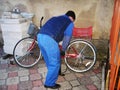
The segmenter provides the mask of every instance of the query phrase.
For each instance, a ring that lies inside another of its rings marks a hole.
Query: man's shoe
[[[50,86],[44,85],[45,89],[46,88],[56,89],[61,87],[61,85],[57,84],[53,85],[55,86]]]

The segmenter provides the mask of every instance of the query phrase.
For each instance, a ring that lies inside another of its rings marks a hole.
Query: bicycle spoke
[[[79,59],[77,58],[75,61],[75,65],[78,63]]]
[[[66,58],[65,56],[65,60],[68,67],[69,68],[74,71],[77,72],[83,72],[87,71],[92,68],[95,63],[96,59],[96,54],[95,50],[93,46],[90,42],[82,40],[75,40],[77,41],[73,40],[75,41],[71,42],[67,49],[67,52],[70,52],[66,54],[68,54]],[[73,55],[76,54],[76,56],[72,57],[72,53]]]
[[[17,64],[22,67],[28,68],[34,66],[36,64],[38,64],[36,63],[40,60],[41,54],[41,52],[40,51],[36,40],[32,38],[28,37],[21,39],[15,46],[13,53],[14,58]]]
[[[93,60],[94,58],[95,57],[85,56],[84,58],[89,60]]]

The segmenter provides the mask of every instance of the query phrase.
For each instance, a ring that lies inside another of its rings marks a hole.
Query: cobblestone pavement
[[[1,57],[0,60],[0,90],[52,90],[50,89],[46,89],[43,84],[45,79],[45,77],[47,70],[45,66],[45,64],[43,60],[40,61],[39,64],[38,64],[32,68],[27,69],[23,68],[20,67],[15,64],[16,65],[11,65],[10,62],[11,58],[5,59],[4,61]],[[57,90],[100,90],[101,88],[101,72],[101,68],[99,64],[99,62],[97,62],[92,70],[89,71],[84,73],[76,73],[69,70],[67,70],[66,74],[65,72],[65,76],[59,76],[57,83],[59,83],[61,86],[62,87]]]

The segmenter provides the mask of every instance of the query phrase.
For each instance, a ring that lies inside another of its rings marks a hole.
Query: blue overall
[[[61,59],[60,61],[60,52],[58,43],[63,40],[62,50],[65,51],[67,47],[67,46],[69,43],[72,35],[72,31],[73,27],[74,26],[72,21],[70,21],[70,19],[65,15],[61,15],[63,16],[60,16],[52,18],[46,22],[46,23],[40,30],[37,36],[37,39],[39,47],[43,56],[48,70],[45,82],[45,85],[49,86],[53,86],[55,85],[58,78],[58,74],[59,74]]]

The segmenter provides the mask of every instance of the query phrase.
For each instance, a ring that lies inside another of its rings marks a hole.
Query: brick
[[[99,68],[95,69],[92,71],[97,74],[101,72],[101,69]]]
[[[83,85],[92,84],[94,82],[89,78],[91,77],[85,76],[83,77],[78,79],[81,85],[82,84]]]
[[[90,90],[98,90],[95,85],[86,85],[87,89]]]
[[[9,76],[8,75],[7,73],[0,73],[0,79],[5,79]]]
[[[0,69],[7,69],[8,68],[8,64],[1,64],[0,67]]]
[[[84,87],[80,86],[76,87],[73,87],[72,90],[88,90]]]
[[[101,89],[101,86],[102,82],[101,81],[97,81],[95,82],[94,83],[94,84],[98,89],[99,90]]]
[[[38,87],[43,85],[43,84],[41,80],[35,80],[37,81],[33,81],[33,87]]]
[[[8,73],[13,72],[18,72],[19,71],[18,67],[10,67],[7,69]]]
[[[81,78],[84,76],[83,74],[79,73],[75,73],[76,77]]]
[[[18,76],[25,76],[29,75],[29,71],[25,69],[18,71]]]
[[[39,86],[41,87],[33,87],[32,90],[45,90],[47,89],[43,86]]]
[[[31,74],[33,74],[38,73],[37,69],[30,69],[29,72]]]
[[[18,86],[19,90],[31,90],[32,88],[32,82],[30,81],[22,81],[24,82],[20,82]]]
[[[91,76],[91,78],[90,76],[91,80],[95,82],[96,81],[100,81],[100,79],[96,76]]]
[[[68,81],[77,79],[75,75],[71,73],[70,74],[66,74],[65,77],[66,81],[67,79]]]
[[[0,85],[0,90],[7,90],[7,86],[5,85]]]
[[[5,80],[0,80],[0,85],[5,85]]]
[[[10,68],[17,67],[17,64],[11,65],[13,64],[9,64],[9,66]]]
[[[71,90],[89,90],[83,85],[81,85],[77,87],[73,87],[73,89]]]
[[[0,73],[6,73],[6,69],[2,69],[1,68]]]
[[[102,77],[102,73],[98,73],[97,75],[101,81],[102,78],[100,77]]]
[[[70,82],[73,87],[81,85],[80,84],[78,80],[72,80],[74,81],[70,81]]]
[[[46,65],[44,61],[45,60],[40,60],[39,63],[41,64],[38,64],[38,67],[41,68],[46,67]]]
[[[42,78],[46,78],[47,72],[44,72],[40,73],[40,74]]]
[[[40,74],[31,74],[30,76],[30,80],[33,80],[31,81],[36,80],[41,79],[41,78]]]
[[[45,67],[41,67],[43,68],[39,68],[38,71],[40,73],[47,72],[47,68]]]
[[[1,60],[1,64],[8,64],[8,60]]]
[[[84,73],[85,76],[91,76],[96,74],[91,70]]]
[[[8,90],[18,90],[18,88],[17,84],[13,84],[15,85],[8,85]]]
[[[18,84],[19,82],[19,78],[17,77],[10,77],[12,78],[8,78],[7,81],[7,85]]]
[[[18,76],[18,73],[16,72],[10,72],[9,74],[8,72],[8,77],[14,77]]]
[[[28,81],[29,79],[29,77],[27,76],[22,76],[21,78],[20,76],[20,81]]]
[[[71,90],[72,88],[72,87],[68,81],[67,81],[60,83],[61,87],[59,90]]]
[[[65,80],[63,76],[59,76],[57,82],[64,82]]]

